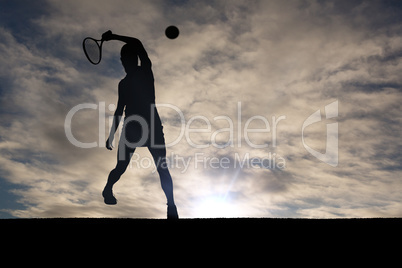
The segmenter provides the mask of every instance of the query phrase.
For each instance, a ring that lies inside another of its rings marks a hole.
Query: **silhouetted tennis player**
[[[167,199],[167,215],[168,219],[178,219],[178,215],[173,196],[173,186],[172,179],[167,166],[166,159],[166,150],[162,124],[155,105],[155,94],[153,73],[151,67],[151,62],[141,42],[137,38],[116,35],[109,30],[102,35],[102,41],[118,40],[126,43],[121,50],[121,62],[127,74],[120,82],[118,88],[118,103],[109,137],[106,143],[106,148],[112,151],[112,143],[124,109],[125,109],[125,115],[124,124],[118,147],[117,165],[110,173],[108,177],[107,183],[102,193],[105,203],[109,205],[115,205],[117,201],[113,194],[112,189],[113,185],[119,180],[129,164],[132,155],[137,147],[147,147],[152,155],[160,177],[162,187]],[[138,66],[138,58],[139,58],[142,65]]]

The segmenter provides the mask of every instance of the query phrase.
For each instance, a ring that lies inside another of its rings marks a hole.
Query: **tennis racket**
[[[93,38],[89,37],[88,37],[83,40],[83,49],[85,54],[87,58],[92,64],[96,65],[100,63],[102,56],[102,45],[104,40],[97,40]]]

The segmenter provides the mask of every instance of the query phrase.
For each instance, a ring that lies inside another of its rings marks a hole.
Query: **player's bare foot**
[[[104,198],[104,200],[105,204],[109,205],[113,205],[117,204],[117,200],[114,196],[111,188],[107,188],[105,187],[104,191],[103,189],[102,195]]]
[[[179,219],[179,218],[176,206],[174,205],[169,205],[168,203],[167,214],[167,219],[171,220],[175,220]]]

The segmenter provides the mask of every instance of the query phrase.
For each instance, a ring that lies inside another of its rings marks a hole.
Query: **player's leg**
[[[112,189],[114,184],[119,180],[121,176],[126,170],[130,162],[132,154],[134,153],[135,149],[136,148],[129,148],[126,146],[120,146],[120,142],[118,151],[117,156],[117,162],[116,166],[110,173],[108,177],[107,183],[102,193],[102,195],[104,198],[105,203],[108,204],[112,205],[117,203],[116,199],[113,195]]]
[[[156,148],[148,147],[149,150],[155,162],[159,176],[160,176],[161,185],[167,199],[168,211],[168,219],[177,219],[178,217],[177,210],[174,202],[173,189],[173,184],[171,176],[167,165],[166,158],[166,151],[165,147],[161,148]]]

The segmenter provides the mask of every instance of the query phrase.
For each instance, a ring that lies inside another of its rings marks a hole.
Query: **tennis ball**
[[[170,39],[174,39],[178,37],[179,33],[179,29],[175,26],[172,25],[172,26],[167,27],[165,31],[165,35]]]

